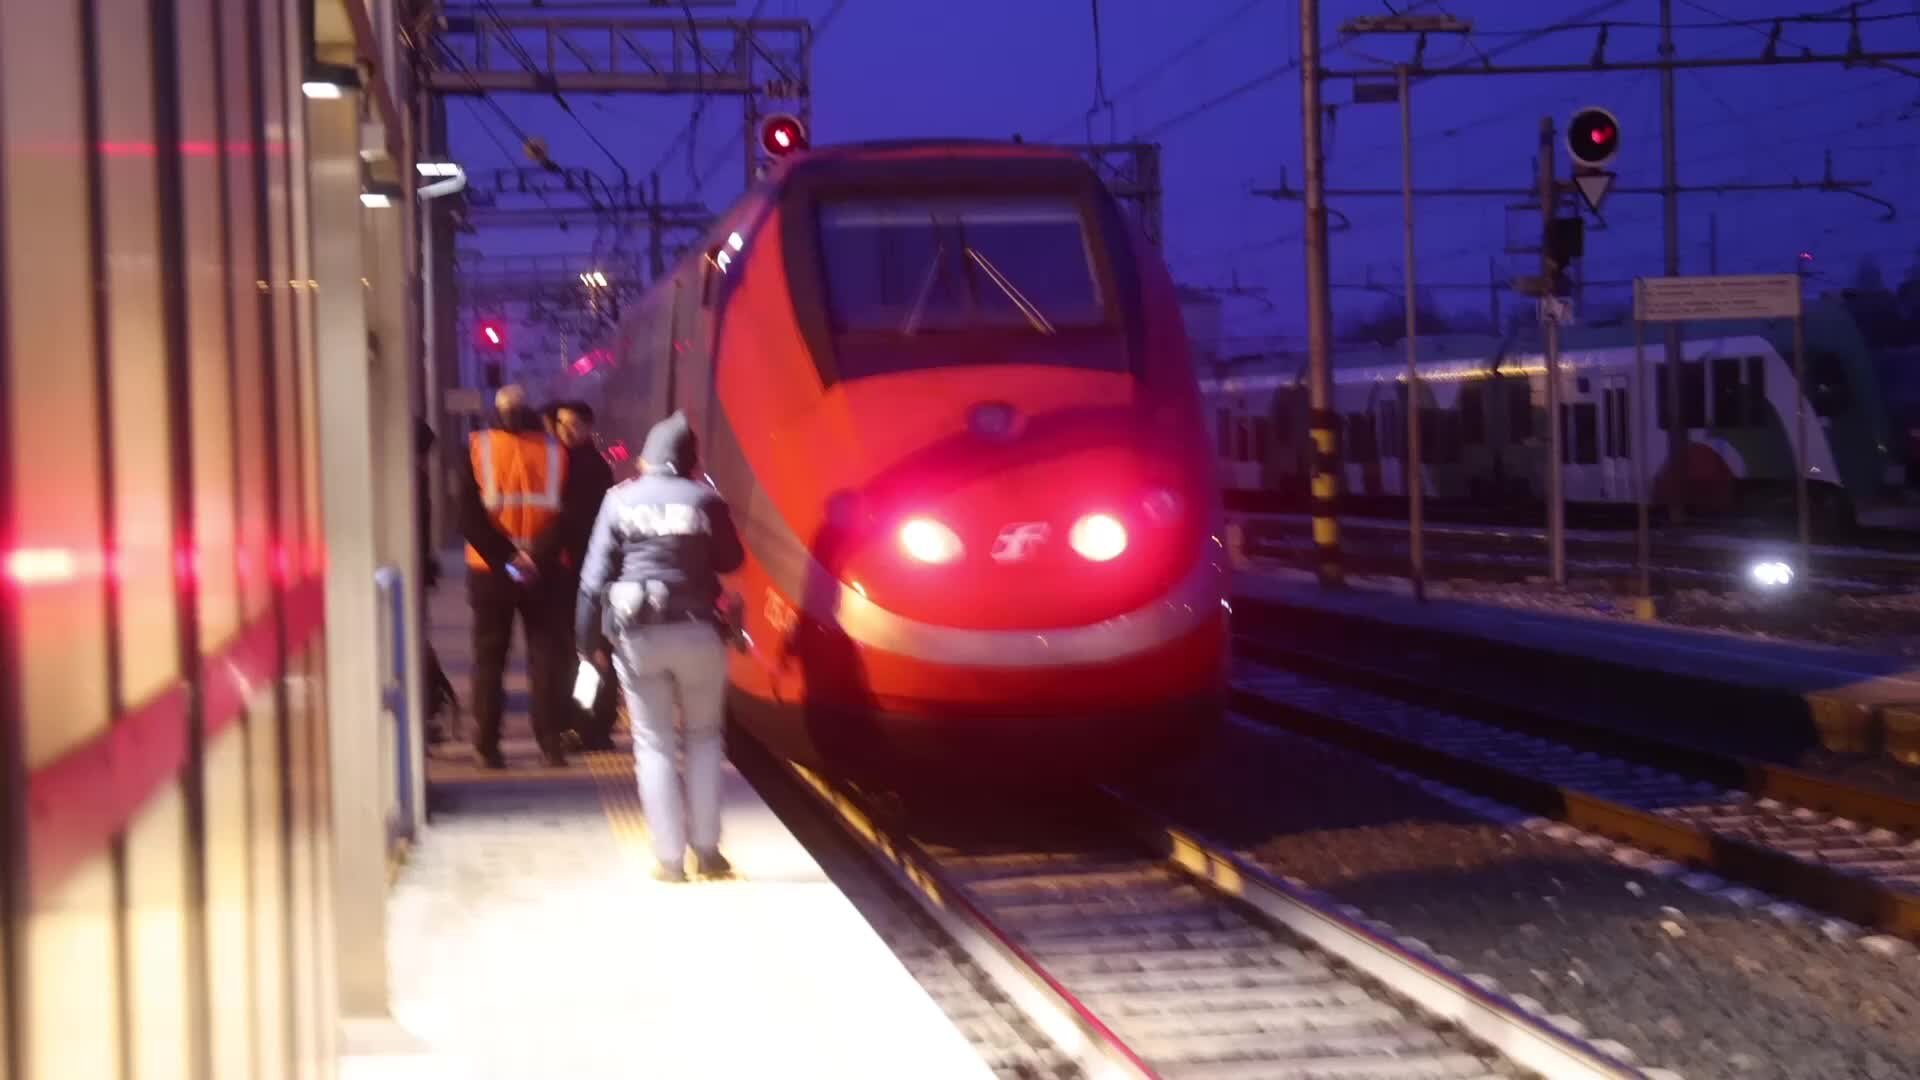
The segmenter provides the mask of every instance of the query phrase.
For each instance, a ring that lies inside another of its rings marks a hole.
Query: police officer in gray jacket
[[[650,430],[641,454],[642,475],[613,487],[604,498],[583,561],[575,619],[576,641],[583,658],[611,645],[613,665],[625,695],[633,730],[639,788],[658,863],[653,876],[662,881],[685,881],[684,856],[690,841],[699,875],[722,876],[730,869],[718,848],[727,654],[718,609],[722,589],[717,575],[738,570],[745,556],[726,503],[711,486],[696,479],[696,437],[678,411]],[[686,800],[691,822],[683,816],[681,780],[677,772],[676,697],[685,719],[687,761]]]

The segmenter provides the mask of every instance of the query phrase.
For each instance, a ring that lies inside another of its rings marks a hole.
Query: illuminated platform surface
[[[471,767],[464,743],[437,747],[429,771],[435,817],[399,879],[390,909],[390,962],[394,1019],[430,1053],[351,1059],[344,1080],[452,1078],[908,1077],[990,1077],[976,1053],[744,779],[728,768],[722,840],[738,878],[671,886],[650,880],[651,856],[626,751],[579,756],[567,771],[540,768],[525,720],[525,676],[517,633],[508,696],[508,772],[488,773]],[[469,696],[470,625],[462,579],[452,574],[431,602],[435,646],[464,703]]]

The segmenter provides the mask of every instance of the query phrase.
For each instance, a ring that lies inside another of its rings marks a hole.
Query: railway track
[[[782,762],[774,765],[912,894],[1019,1011],[1086,1077],[1337,1078],[1625,1077],[1643,1074],[1572,1032],[1577,1024],[1554,1025],[1446,966],[1439,958],[1382,934],[1315,894],[1281,883],[1253,865],[1107,792],[1037,811],[955,817],[950,809],[909,811],[839,785],[803,768]]]
[[[1472,691],[1415,680],[1372,663],[1259,639],[1237,638],[1234,706],[1250,717],[1330,741],[1445,782],[1640,848],[1768,894],[1904,938],[1920,938],[1920,803],[1802,771],[1528,711],[1510,703],[1476,698]]]

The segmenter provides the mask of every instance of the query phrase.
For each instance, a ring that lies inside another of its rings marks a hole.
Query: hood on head
[[[673,414],[653,426],[647,436],[642,449],[641,462],[651,468],[669,468],[682,475],[690,473],[697,462],[697,446],[696,439],[683,413],[676,410]]]

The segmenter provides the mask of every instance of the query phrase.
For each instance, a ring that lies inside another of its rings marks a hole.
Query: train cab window
[[[831,325],[835,334],[897,338],[973,333],[1051,335],[1070,330],[1108,327],[1111,321],[1079,204],[1064,196],[1009,196],[968,198],[912,197],[834,201],[821,205],[818,215],[819,241]],[[1123,369],[1125,360],[1118,350],[1061,350],[1061,362]],[[862,360],[859,370],[841,370],[842,377],[881,373],[864,368],[887,359]],[[894,362],[923,366],[926,360],[888,351]]]

